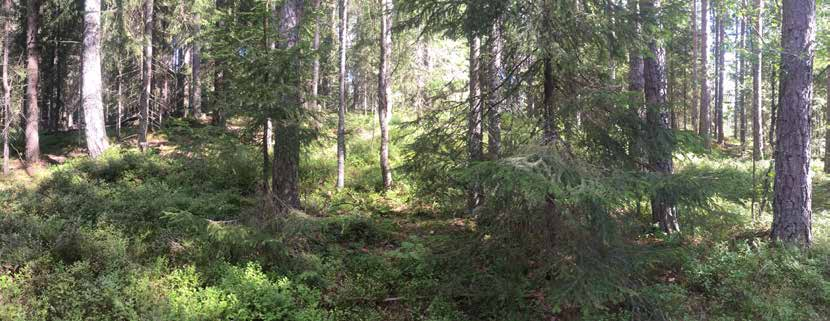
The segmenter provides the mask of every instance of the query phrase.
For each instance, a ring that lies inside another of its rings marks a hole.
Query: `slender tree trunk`
[[[645,86],[644,90],[647,106],[647,121],[649,125],[649,138],[659,143],[660,132],[670,130],[669,117],[666,95],[667,88],[665,62],[665,50],[659,40],[650,35],[648,46],[650,53],[644,60],[644,72]],[[666,191],[658,190],[652,199],[652,215],[664,232],[670,233],[679,231],[679,226],[674,205]],[[671,175],[673,170],[672,151],[671,145],[656,143],[656,149],[649,152],[649,161],[653,171],[661,175]],[[660,0],[641,0],[641,11],[651,19],[643,19],[649,23],[654,23],[660,4]],[[645,30],[652,30],[656,28],[645,28]]]
[[[753,85],[752,106],[753,149],[753,159],[758,160],[763,159],[763,142],[762,113],[762,52],[763,30],[763,20],[764,4],[763,0],[755,0],[755,11],[753,15],[753,19],[754,25],[753,29],[752,44],[753,55],[752,64],[752,81]]]
[[[272,191],[277,213],[283,213],[292,208],[300,208],[300,202],[298,185],[299,179],[300,127],[297,119],[283,116],[277,118],[274,128],[274,150],[272,178]],[[294,49],[299,43],[299,29],[303,14],[304,0],[286,0],[282,5],[279,22],[278,35],[280,40],[279,47],[284,50]],[[299,94],[291,92],[282,95],[283,104],[289,108],[302,108]],[[289,81],[297,88],[302,88],[302,83],[298,77],[288,77],[284,81]],[[293,55],[290,68],[299,68],[299,59]]]
[[[699,99],[697,85],[698,87],[698,79],[699,61],[698,57],[699,49],[699,41],[697,19],[697,12],[698,8],[697,4],[698,0],[692,0],[692,13],[691,11],[692,19],[692,34],[693,40],[692,49],[692,91],[691,95],[692,99],[691,108],[691,121],[694,132],[697,132],[698,122],[699,124],[698,117],[699,114],[698,109],[698,103]]]
[[[145,151],[148,146],[147,133],[148,135],[150,105],[151,101],[152,79],[152,72],[153,46],[152,42],[153,36],[153,0],[144,0],[144,33],[143,66],[142,88],[140,106],[140,119],[139,146],[140,150]]]
[[[27,89],[27,107],[25,133],[25,156],[27,165],[34,165],[40,163],[39,128],[40,112],[38,102],[39,70],[39,40],[37,36],[39,27],[41,0],[29,0],[28,14],[27,19],[27,76],[28,80]]]
[[[9,164],[9,131],[11,123],[11,92],[12,88],[10,83],[9,74],[9,51],[11,47],[11,38],[12,28],[11,21],[13,16],[12,9],[12,0],[3,0],[3,5],[2,9],[3,21],[2,76],[3,96],[2,106],[3,110],[3,171],[4,175],[8,175],[10,171]]]
[[[192,72],[191,88],[190,92],[191,96],[190,101],[190,107],[194,118],[199,119],[203,117],[202,108],[201,58],[201,47],[200,42],[201,18],[197,12],[194,16],[193,21],[194,35],[195,37],[192,44],[191,55]]]
[[[501,151],[501,104],[502,96],[500,72],[501,72],[501,23],[498,21],[493,24],[492,31],[487,47],[489,52],[487,54],[487,67],[485,72],[487,89],[487,110],[488,124],[487,128],[488,132],[488,157],[491,159],[498,159]]]
[[[340,38],[339,59],[339,96],[338,117],[337,140],[337,179],[336,188],[341,190],[344,186],[345,178],[346,143],[345,135],[346,133],[345,123],[346,111],[346,92],[347,88],[346,79],[346,58],[348,26],[348,0],[339,0],[340,21],[339,40]]]
[[[481,42],[479,37],[468,36],[469,50],[469,102],[467,144],[468,154],[470,162],[477,162],[483,160],[483,111],[481,99],[480,76],[481,63],[480,60],[480,50]],[[467,207],[471,212],[480,205],[482,201],[481,188],[478,182],[472,182],[470,187],[469,185]]]
[[[826,84],[826,91],[827,97],[825,105],[825,146],[824,169],[824,173],[830,173],[830,67],[825,70]]]
[[[544,58],[543,83],[543,115],[542,119],[543,123],[543,136],[542,143],[545,145],[555,145],[557,142],[558,136],[556,128],[554,104],[555,82],[552,59],[547,56]]]
[[[736,29],[735,42],[736,45],[735,50],[735,59],[737,59],[735,76],[734,79],[735,84],[734,91],[734,102],[733,139],[738,140],[740,139],[740,130],[742,109],[743,91],[743,68],[743,60],[741,56],[742,42],[742,37],[743,23],[739,15],[736,15],[735,20]]]
[[[389,123],[392,113],[391,90],[392,26],[392,18],[393,4],[392,0],[380,0],[382,14],[381,18],[380,57],[380,64],[378,88],[379,95],[378,106],[378,110],[381,132],[380,157],[382,179],[384,190],[390,189],[392,185],[392,175],[389,160]]]
[[[723,115],[724,111],[724,94],[725,62],[724,58],[725,54],[725,48],[724,44],[725,40],[725,12],[723,0],[718,2],[719,6],[716,8],[718,25],[717,29],[717,38],[718,38],[716,51],[717,53],[718,86],[717,99],[716,122],[717,140],[718,144],[723,144],[725,140],[724,125]]]
[[[320,67],[320,53],[319,53],[321,37],[320,30],[320,26],[321,22],[318,16],[315,20],[313,40],[312,44],[313,56],[312,68],[311,87],[311,94],[312,96],[311,103],[314,107],[313,110],[320,110],[320,104],[318,103],[319,97]],[[315,10],[319,9],[321,1],[319,0],[315,0],[314,5]]]
[[[741,72],[739,82],[741,90],[740,95],[740,138],[742,150],[746,148],[747,121],[746,102],[746,90],[744,87],[745,83],[746,65],[746,58],[743,51],[746,47],[746,36],[748,28],[747,25],[749,20],[742,16],[742,22],[740,30],[741,34],[740,43],[741,53],[738,55],[740,68]],[[746,7],[746,0],[742,0],[743,6]]]
[[[117,77],[117,111],[115,128],[116,132],[116,140],[120,143],[122,136],[122,127],[124,107],[124,99],[125,99],[123,91],[123,68],[120,63],[117,69],[118,74]]]
[[[813,91],[812,84],[813,59],[815,54],[815,0],[783,0],[781,71],[782,91],[777,122],[775,166],[776,171],[773,202],[774,218],[771,235],[772,239],[809,247],[812,241],[811,226],[811,184],[810,171],[811,151],[810,147],[811,131],[810,109]]]
[[[90,158],[97,158],[109,147],[103,109],[101,62],[101,49],[100,44],[101,34],[101,0],[85,0],[83,47],[83,63],[82,100],[83,104],[87,147]]]
[[[710,96],[708,80],[708,0],[701,0],[701,48],[700,52],[701,56],[701,64],[700,68],[701,72],[701,89],[699,134],[704,137],[704,145],[707,150],[711,148],[711,135],[710,130],[711,124],[710,101]]]

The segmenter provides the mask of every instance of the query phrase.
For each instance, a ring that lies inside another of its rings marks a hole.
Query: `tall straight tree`
[[[284,115],[275,119],[274,130],[274,150],[272,180],[272,193],[277,212],[282,213],[292,208],[300,208],[300,202],[298,185],[299,179],[300,132],[299,121]],[[298,46],[300,38],[300,22],[304,14],[304,0],[286,0],[281,7],[278,31],[279,42],[278,47],[283,50],[291,50]],[[300,108],[300,98],[297,92],[290,91],[282,95],[282,108]],[[298,89],[302,87],[299,79],[287,72],[282,74],[282,78],[290,81],[294,88]],[[299,67],[299,59],[298,55],[292,55],[289,70]],[[290,114],[286,112],[282,114]]]
[[[191,75],[192,78],[190,83],[191,87],[190,94],[191,94],[190,105],[193,117],[197,119],[202,118],[202,109],[201,58],[201,45],[200,41],[201,25],[201,17],[197,10],[193,17],[193,22],[194,38],[191,50],[191,62],[192,66]]]
[[[744,86],[745,82],[746,66],[745,49],[746,51],[746,31],[748,30],[747,25],[748,20],[745,18],[743,12],[740,15],[740,36],[739,47],[737,57],[739,60],[739,72],[737,84],[739,109],[740,135],[741,148],[744,150],[746,146],[747,121],[746,104],[746,92]],[[746,7],[746,0],[742,0],[742,6]]]
[[[390,189],[392,185],[392,175],[389,160],[389,121],[391,117],[392,110],[391,93],[392,95],[391,84],[392,32],[392,22],[393,4],[392,0],[379,0],[381,5],[380,52],[380,63],[378,77],[378,113],[381,133],[380,154],[380,159],[382,182],[384,190]]]
[[[691,121],[693,129],[698,128],[698,103],[699,99],[697,85],[698,87],[698,74],[699,66],[698,53],[699,41],[697,20],[698,0],[692,0],[691,21],[693,43],[692,44],[692,92],[691,94],[692,98],[691,107]]]
[[[752,101],[752,118],[753,140],[753,159],[758,160],[763,158],[763,139],[762,116],[762,53],[763,31],[763,22],[764,0],[755,0],[755,4],[753,16],[752,49],[753,56],[752,63],[752,82],[753,86]]]
[[[629,50],[629,63],[628,86],[628,90],[633,93],[637,93],[639,98],[642,99],[641,93],[642,95],[644,88],[644,65],[643,58],[640,47],[633,44]],[[641,31],[640,14],[638,0],[628,0],[628,6],[633,18],[632,24],[636,33],[640,35]],[[642,101],[636,108],[640,108]]]
[[[312,42],[313,60],[312,64],[311,91],[311,96],[310,104],[314,106],[313,110],[320,110],[319,97],[320,67],[320,46],[321,36],[320,31],[321,21],[319,15],[315,16],[313,41]],[[313,5],[316,11],[320,8],[321,0],[314,0]]]
[[[812,82],[813,62],[815,51],[815,20],[816,0],[783,0],[782,32],[781,75],[782,88],[777,122],[775,158],[774,215],[771,235],[772,239],[809,247],[812,241],[811,226],[811,182],[810,171],[811,151],[810,147],[811,131],[811,122],[810,111],[813,92]]]
[[[12,8],[12,0],[3,0],[2,11],[3,23],[2,38],[2,75],[3,97],[2,103],[3,113],[3,128],[2,132],[3,136],[3,173],[8,175],[10,170],[9,165],[9,131],[11,123],[11,93],[12,89],[9,77],[9,68],[10,56],[9,52],[11,47],[12,21],[13,17]]]
[[[824,168],[824,173],[830,173],[830,66],[825,70],[826,90],[827,98],[826,96],[825,111],[825,145]]]
[[[485,55],[487,63],[485,75],[486,79],[485,83],[487,87],[487,110],[488,124],[487,128],[488,132],[488,154],[491,159],[498,159],[501,148],[501,113],[500,106],[502,101],[501,92],[501,81],[500,77],[501,65],[501,47],[502,43],[501,34],[501,25],[498,18],[492,27],[491,35],[487,45],[488,53]]]
[[[143,50],[142,84],[140,100],[140,118],[139,141],[139,148],[143,151],[147,149],[148,145],[147,137],[149,124],[152,83],[153,57],[153,14],[154,4],[153,0],[144,0],[143,17],[144,21]]]
[[[649,161],[651,169],[661,175],[671,175],[673,170],[672,145],[667,139],[664,133],[671,130],[669,119],[670,115],[666,96],[667,90],[666,67],[665,60],[666,54],[662,42],[653,34],[647,35],[649,54],[644,57],[644,77],[645,83],[644,92],[646,99],[647,109],[648,137],[653,142],[649,154]],[[651,200],[653,218],[664,232],[670,233],[679,231],[679,225],[674,204],[666,191],[657,191]],[[656,30],[659,25],[657,21],[660,0],[641,0],[640,6],[643,16],[647,17],[644,21],[647,31]]]
[[[39,46],[38,31],[39,27],[41,0],[28,0],[27,29],[27,102],[26,115],[25,138],[25,158],[28,165],[38,164],[40,161],[39,128],[40,112],[38,101],[39,71]]]
[[[718,82],[717,89],[715,120],[717,139],[718,144],[723,144],[725,140],[723,115],[724,111],[725,59],[724,60],[725,52],[725,9],[724,0],[717,1],[718,6],[715,9],[717,16],[717,45],[716,49],[717,81]]]
[[[102,95],[101,50],[101,0],[85,0],[83,44],[82,81],[82,99],[87,147],[89,156],[96,159],[110,146],[106,134]]]
[[[482,126],[483,116],[483,110],[481,101],[480,76],[480,38],[476,36],[468,36],[469,50],[469,101],[468,124],[467,146],[470,162],[475,162],[483,160],[483,130]],[[482,197],[480,187],[477,182],[473,182],[469,188],[467,205],[469,210],[472,211],[482,203]]]
[[[345,134],[346,100],[347,83],[346,85],[346,63],[348,16],[348,0],[339,0],[340,23],[339,38],[340,42],[339,57],[339,95],[338,116],[337,139],[337,179],[336,186],[338,190],[344,188],[345,176],[346,142]]]
[[[710,131],[711,125],[710,102],[710,96],[708,80],[708,0],[701,0],[701,45],[700,47],[701,63],[700,67],[701,71],[701,86],[700,117],[699,134],[704,137],[704,145],[706,149],[711,148],[711,138]]]

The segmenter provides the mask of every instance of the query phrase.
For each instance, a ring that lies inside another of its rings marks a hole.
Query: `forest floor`
[[[482,231],[478,221],[464,213],[461,199],[443,203],[419,196],[414,179],[398,170],[396,189],[381,194],[373,119],[359,115],[349,119],[347,181],[344,191],[334,191],[334,139],[327,131],[306,149],[300,173],[304,210],[277,217],[271,214],[268,200],[261,196],[261,154],[244,128],[228,131],[199,123],[174,120],[154,136],[151,151],[142,154],[125,145],[92,162],[83,157],[77,133],[45,134],[43,152],[56,160],[31,177],[18,168],[11,177],[0,180],[0,295],[0,320],[577,320],[761,319],[766,320],[828,319],[830,311],[830,217],[830,179],[816,173],[814,193],[814,249],[805,254],[763,246],[771,211],[752,221],[749,209],[755,207],[745,193],[754,186],[764,196],[763,173],[769,162],[756,163],[756,184],[749,184],[751,163],[728,148],[712,158],[686,157],[679,161],[679,176],[714,177],[705,188],[714,190],[708,209],[680,218],[688,234],[679,237],[656,234],[644,215],[625,216],[624,220],[634,220],[633,233],[624,235],[625,245],[598,256],[570,254],[588,250],[577,233],[571,242],[555,246],[562,255],[549,262],[522,249],[491,241],[495,235]],[[392,162],[400,166],[404,162],[406,134],[396,134]]]

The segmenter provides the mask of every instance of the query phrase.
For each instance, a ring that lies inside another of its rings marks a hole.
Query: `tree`
[[[830,173],[830,66],[825,70],[826,86],[826,91],[827,97],[825,105],[825,146],[824,169],[824,173]]]
[[[704,137],[704,145],[706,149],[710,149],[711,145],[710,126],[711,128],[710,99],[710,95],[708,81],[708,0],[701,0],[701,44],[700,48],[701,62],[701,86],[700,117],[699,134]]]
[[[483,75],[487,78],[483,82],[487,87],[487,94],[486,96],[488,124],[487,128],[488,132],[488,156],[492,159],[498,159],[501,151],[501,112],[500,107],[502,102],[501,89],[501,80],[500,76],[502,55],[501,54],[502,48],[501,29],[500,18],[497,18],[492,26],[491,33],[486,47],[488,51],[486,55],[486,71]]]
[[[391,86],[392,30],[392,18],[393,4],[392,0],[379,0],[381,5],[380,52],[380,63],[378,75],[378,114],[379,118],[381,135],[380,150],[380,162],[383,188],[386,190],[390,189],[392,185],[392,175],[389,160],[389,121],[392,115]]]
[[[300,129],[299,120],[286,110],[275,117],[274,132],[274,150],[272,180],[272,191],[276,212],[282,213],[292,208],[300,208],[300,202],[298,185],[299,179]],[[300,22],[303,16],[304,0],[286,0],[281,7],[278,30],[279,48],[283,50],[293,50],[298,46],[300,38]],[[286,72],[282,72],[282,82],[300,89],[301,83],[297,77],[292,77],[293,70],[299,67],[299,57],[293,52]],[[289,91],[281,95],[282,108],[295,109],[300,106],[299,92]]]
[[[480,78],[480,38],[476,36],[468,36],[469,56],[469,102],[468,121],[467,144],[468,154],[470,162],[475,162],[483,160],[483,130],[482,126],[483,114],[481,99]],[[479,184],[473,181],[468,192],[468,208],[471,212],[482,203],[482,197]]]
[[[644,59],[644,93],[646,98],[647,110],[648,136],[652,142],[652,146],[649,152],[649,160],[651,169],[660,175],[671,175],[673,170],[672,151],[671,144],[664,133],[670,131],[669,114],[666,95],[667,88],[665,60],[665,50],[660,40],[654,34],[647,37],[649,53]],[[652,198],[652,216],[664,232],[669,233],[680,231],[675,208],[672,201],[665,191],[658,190]],[[646,30],[653,30],[657,23],[657,11],[660,5],[660,0],[641,0],[640,7],[646,19],[644,19],[645,23],[650,24]]]
[[[339,0],[340,24],[339,37],[340,41],[339,58],[339,95],[338,116],[337,139],[337,181],[336,186],[338,190],[344,188],[345,174],[346,142],[345,133],[346,101],[346,92],[347,88],[346,77],[346,61],[347,39],[348,17],[348,0]]]
[[[692,44],[692,91],[691,114],[691,119],[692,127],[695,128],[698,126],[698,100],[699,98],[697,89],[698,81],[698,72],[699,68],[698,51],[699,43],[697,21],[697,0],[692,0],[691,21],[693,43]]]
[[[762,116],[762,53],[763,31],[763,18],[764,4],[763,0],[755,0],[755,11],[753,14],[753,36],[751,37],[753,58],[752,61],[752,82],[753,86],[752,101],[752,117],[753,139],[753,159],[758,160],[763,158],[763,139]]]
[[[144,8],[143,15],[144,21],[143,48],[142,87],[140,101],[140,118],[139,141],[139,148],[143,151],[147,149],[148,145],[147,137],[149,124],[152,83],[153,57],[153,10],[154,5],[153,0],[144,0]]]
[[[192,66],[191,77],[192,77],[190,95],[191,93],[190,104],[192,112],[194,118],[199,119],[202,117],[202,99],[201,66],[201,45],[200,41],[201,27],[201,17],[197,10],[193,17],[194,38],[191,50],[191,62]]]
[[[3,174],[9,175],[9,131],[11,123],[11,99],[12,89],[9,77],[9,52],[11,48],[12,18],[12,0],[3,0],[2,11],[3,23],[2,38],[2,75],[3,97],[2,103],[3,115],[3,128],[2,132],[3,136]]]
[[[775,179],[773,209],[774,213],[771,235],[771,239],[806,246],[812,243],[811,224],[811,187],[810,168],[811,154],[810,147],[811,131],[810,110],[813,91],[812,84],[813,61],[815,53],[815,16],[816,4],[815,0],[783,0],[781,71],[782,88],[777,123],[775,158]]]
[[[82,100],[84,111],[85,128],[87,147],[90,157],[97,158],[110,146],[106,134],[102,96],[101,53],[101,27],[100,23],[101,17],[101,0],[85,0],[83,46],[83,64]]]
[[[746,66],[746,59],[744,53],[746,46],[747,19],[741,13],[740,26],[740,38],[737,56],[739,60],[739,70],[736,90],[738,95],[740,131],[740,135],[741,149],[744,150],[746,146],[747,120],[746,105],[746,98],[744,86],[745,82]],[[742,0],[742,4],[745,8],[746,0]]]
[[[41,4],[40,0],[29,0],[28,4],[27,27],[27,101],[25,135],[25,157],[28,165],[34,165],[40,163],[39,129],[40,111],[38,101],[39,69],[39,46],[38,31],[40,23],[40,10]]]
[[[320,67],[320,43],[321,39],[320,28],[321,22],[319,16],[315,16],[314,31],[312,45],[313,55],[311,85],[311,99],[310,103],[313,105],[315,110],[320,110],[319,97]],[[313,5],[316,11],[320,8],[321,0],[314,0]]]
[[[715,9],[717,24],[716,31],[717,29],[716,56],[717,84],[715,122],[715,126],[718,144],[723,144],[725,139],[724,130],[723,114],[724,110],[724,88],[725,66],[724,60],[725,52],[725,48],[724,44],[725,38],[725,8],[723,0],[719,0]]]

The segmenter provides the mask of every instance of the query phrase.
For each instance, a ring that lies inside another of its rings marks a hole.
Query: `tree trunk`
[[[480,62],[480,38],[471,36],[468,37],[469,47],[469,102],[467,144],[468,154],[470,162],[477,162],[483,160],[483,111],[481,99],[480,76],[481,63]],[[467,207],[471,212],[481,204],[482,198],[480,185],[476,182],[472,182],[469,187],[468,194]]]
[[[746,101],[746,89],[744,89],[746,69],[746,59],[743,51],[746,47],[746,33],[749,28],[747,28],[748,19],[742,16],[740,32],[741,34],[739,47],[741,51],[738,55],[740,72],[738,84],[740,85],[740,97],[740,139],[742,152],[746,147],[747,122]],[[746,6],[746,0],[741,0],[744,7]]]
[[[300,202],[298,185],[299,179],[300,130],[298,120],[281,115],[276,121],[274,128],[274,150],[272,178],[273,184],[273,197],[277,213],[283,213],[292,208],[300,208]],[[299,44],[299,27],[303,14],[304,0],[286,0],[281,9],[279,22],[278,35],[281,40],[279,47],[284,50],[294,49]],[[286,108],[302,108],[298,93],[293,92],[283,94],[282,101]],[[298,77],[287,75],[286,79],[296,88],[301,88],[302,84]],[[292,56],[291,66],[288,68],[299,68],[299,62],[297,56]]]
[[[4,175],[8,175],[10,171],[9,164],[9,131],[11,124],[11,92],[12,88],[10,83],[9,74],[9,51],[11,47],[11,37],[12,29],[11,20],[13,16],[12,7],[12,0],[3,0],[2,15],[3,15],[2,64],[2,75],[3,97],[2,103],[3,113],[3,171]]]
[[[693,130],[697,133],[698,121],[698,103],[699,99],[697,87],[698,85],[698,79],[699,61],[698,59],[699,45],[697,19],[697,12],[698,8],[697,4],[698,0],[692,0],[692,13],[691,11],[692,19],[692,36],[693,40],[692,47],[692,91],[691,95],[692,99],[691,108],[691,121]]]
[[[380,64],[378,88],[378,112],[381,131],[380,156],[380,161],[383,187],[385,191],[392,187],[392,175],[389,160],[389,123],[392,113],[391,90],[392,26],[392,16],[393,4],[392,0],[380,0],[382,14],[381,18],[380,55]]]
[[[660,175],[671,175],[673,170],[672,146],[663,142],[661,132],[670,131],[669,116],[666,94],[667,88],[665,62],[665,50],[659,40],[650,35],[648,46],[650,54],[645,56],[644,63],[645,94],[647,107],[647,119],[649,130],[649,138],[656,143],[649,154],[649,160],[652,170]],[[679,231],[679,226],[673,202],[666,191],[658,190],[652,198],[652,216],[664,232],[670,233]],[[650,19],[643,19],[649,23],[655,23],[660,4],[659,0],[641,0],[641,9]],[[652,30],[657,28],[645,28],[645,30]]]
[[[123,68],[120,64],[117,68],[118,75],[117,76],[117,111],[115,128],[116,130],[116,138],[119,143],[122,137],[122,127],[124,107],[124,99],[125,99],[123,91]]]
[[[501,151],[501,105],[502,95],[500,74],[501,70],[501,23],[497,20],[492,27],[492,32],[487,47],[489,52],[486,54],[487,64],[485,75],[487,88],[487,112],[488,124],[487,128],[488,132],[488,143],[487,150],[489,159],[498,159]]]
[[[312,96],[311,103],[314,107],[313,110],[320,110],[319,97],[320,67],[320,53],[319,53],[321,37],[320,30],[320,20],[318,16],[315,20],[313,40],[312,44],[313,56],[311,86],[311,94]],[[314,5],[315,10],[319,9],[321,1],[319,0],[315,0]]]
[[[198,119],[202,119],[202,108],[201,59],[200,33],[201,27],[201,17],[197,12],[193,19],[195,37],[193,41],[191,52],[192,75],[190,95],[191,93],[190,103],[190,107],[194,118]]]
[[[701,48],[700,52],[701,56],[701,64],[700,68],[701,72],[701,85],[700,118],[699,133],[704,139],[704,145],[707,150],[711,148],[711,138],[710,129],[711,125],[710,102],[710,96],[708,80],[708,0],[701,0]]]
[[[142,82],[142,88],[140,106],[140,119],[139,142],[139,147],[141,151],[145,151],[148,146],[147,133],[148,135],[150,105],[151,101],[152,79],[152,71],[153,47],[152,43],[153,35],[153,0],[144,0],[144,40],[143,59]]]
[[[830,68],[825,70],[826,84],[826,91],[827,97],[825,105],[825,146],[824,169],[824,173],[830,173]]]
[[[725,16],[723,0],[718,2],[718,7],[716,8],[718,25],[717,30],[717,38],[718,38],[716,51],[717,53],[718,89],[717,93],[716,122],[717,140],[718,144],[723,144],[725,139],[723,115],[724,109],[724,89],[725,65],[724,61],[725,49],[724,45],[725,39]]]
[[[545,145],[555,145],[557,142],[558,136],[556,128],[554,105],[555,81],[552,59],[546,56],[544,59],[543,82],[543,135],[542,143]]]
[[[340,41],[339,56],[339,97],[338,116],[337,139],[337,179],[336,188],[341,190],[344,186],[345,178],[346,142],[345,134],[346,132],[345,124],[346,110],[346,92],[347,88],[346,79],[346,62],[348,15],[348,0],[339,0],[340,25],[339,36]]]
[[[754,22],[752,41],[752,48],[754,56],[752,60],[752,80],[753,84],[752,107],[753,148],[753,159],[758,160],[763,159],[763,140],[762,115],[762,64],[763,18],[764,4],[763,0],[755,0],[755,14],[753,18]]]
[[[811,152],[810,147],[811,131],[810,110],[813,91],[812,84],[813,59],[815,52],[815,0],[783,0],[781,71],[782,92],[777,120],[774,199],[773,203],[774,217],[771,235],[771,239],[809,247],[812,241],[811,226],[811,187],[810,168]]]
[[[83,71],[82,92],[82,100],[84,112],[86,139],[89,156],[96,159],[110,146],[107,138],[103,107],[100,41],[101,37],[101,0],[85,0],[83,44],[83,60],[82,67]]]
[[[27,19],[27,76],[28,80],[27,89],[27,107],[25,133],[25,158],[28,165],[34,165],[40,163],[39,128],[40,112],[38,102],[39,68],[39,48],[38,29],[39,27],[41,0],[29,0],[28,14]]]

